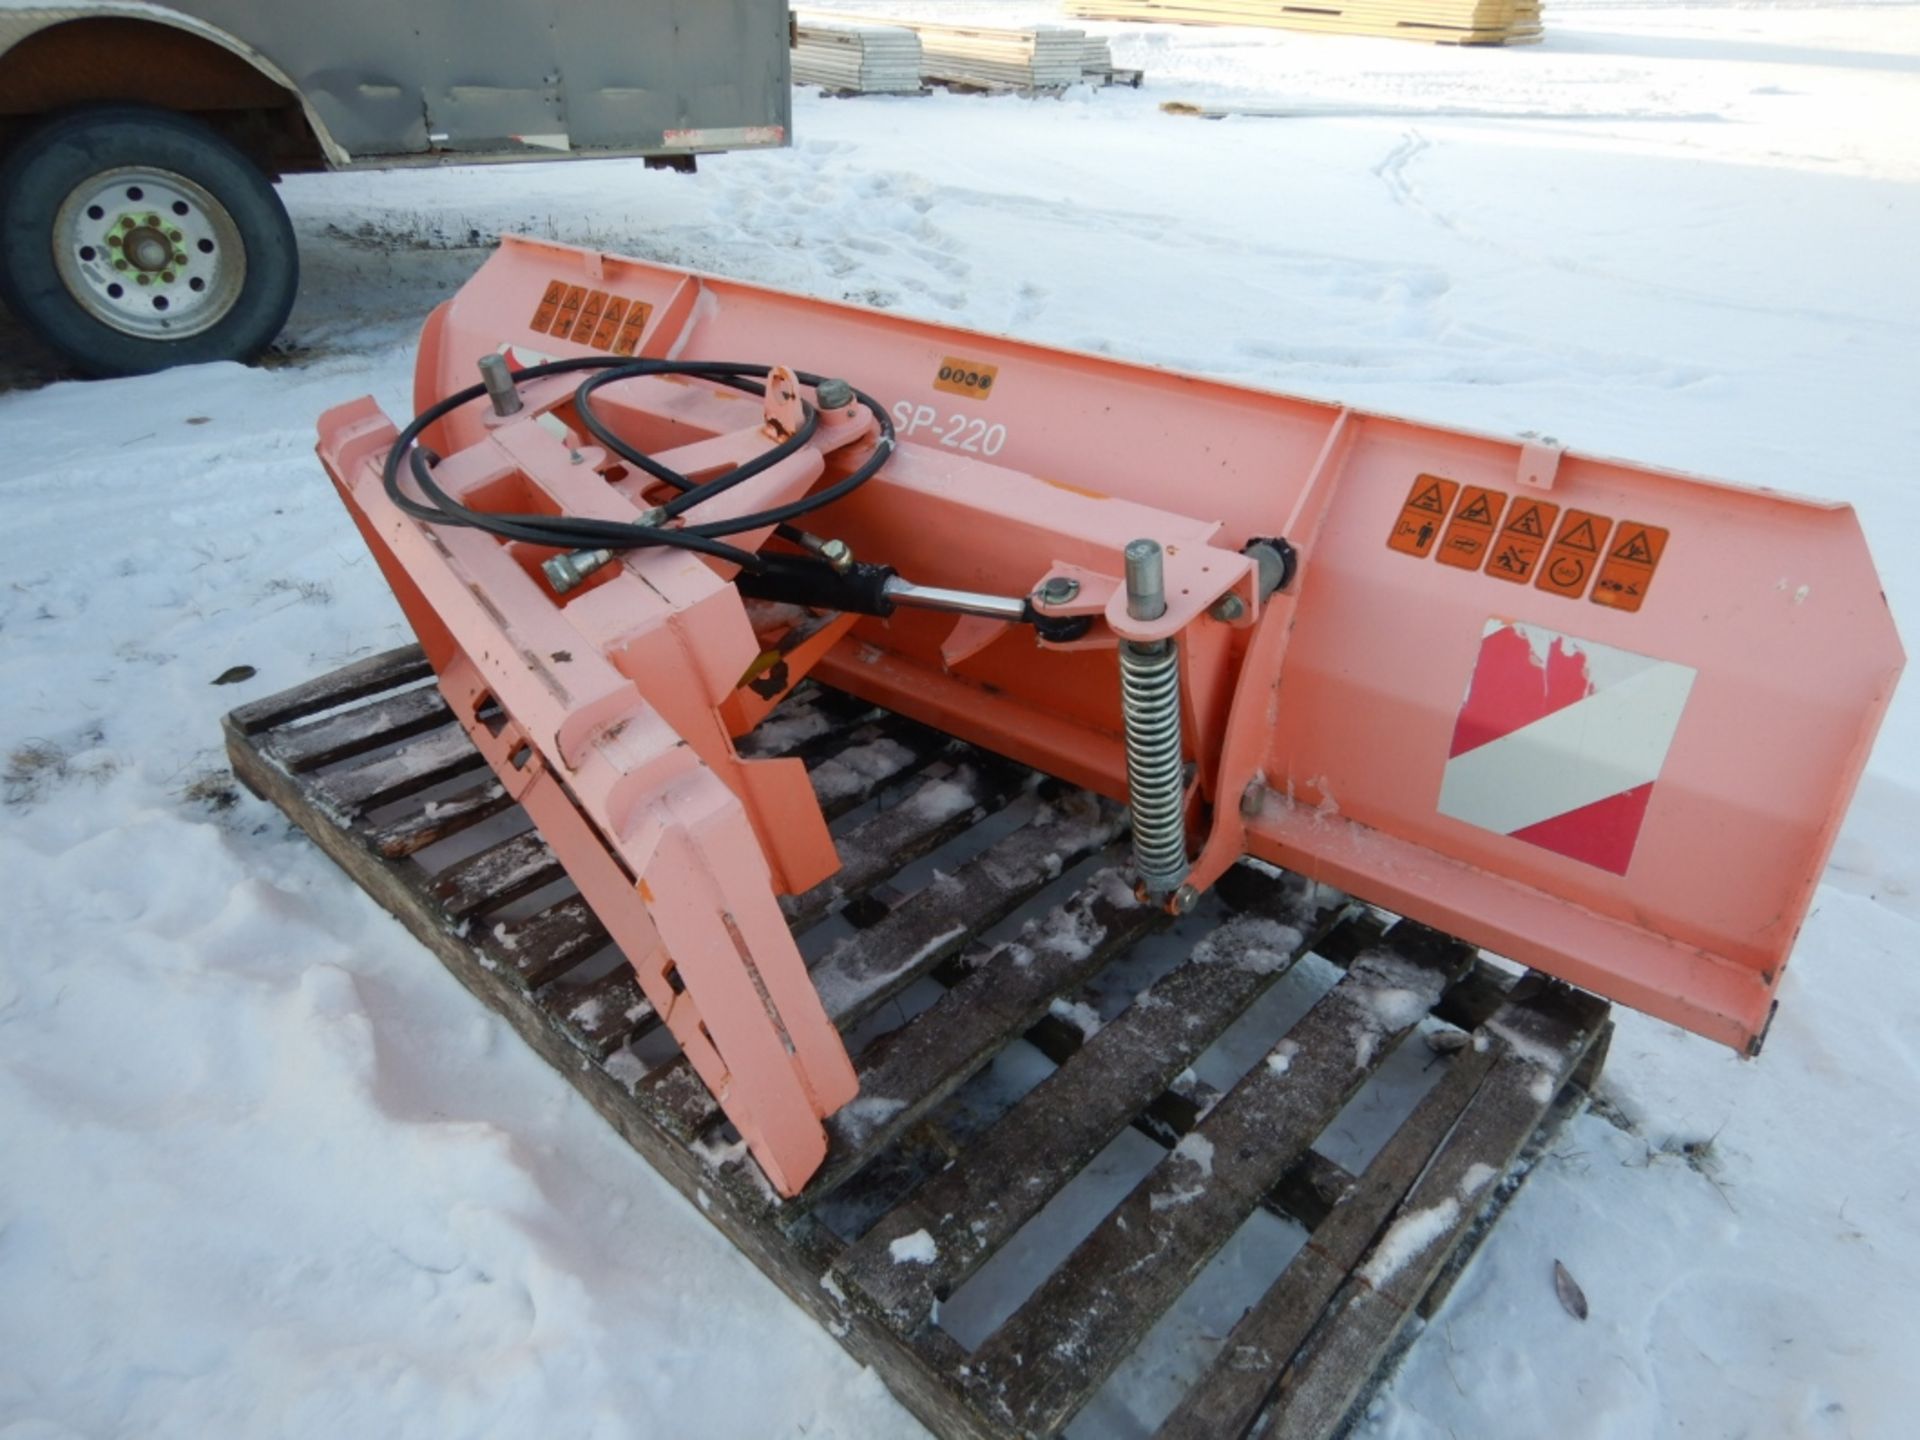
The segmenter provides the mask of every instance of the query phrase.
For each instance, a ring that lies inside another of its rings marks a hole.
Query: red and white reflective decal
[[[1697,673],[1689,666],[1652,658],[1536,626],[1495,619],[1488,622],[1450,745],[1438,807],[1442,814],[1621,875],[1627,872],[1655,782],[1659,777]]]

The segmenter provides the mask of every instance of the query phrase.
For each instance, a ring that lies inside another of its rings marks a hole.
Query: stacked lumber
[[[1455,44],[1496,45],[1533,43],[1541,38],[1541,0],[1160,0],[1066,0],[1069,14],[1086,19],[1157,21],[1194,24],[1267,26],[1318,32],[1360,34]]]
[[[800,20],[795,23],[791,73],[796,83],[820,86],[835,94],[918,94],[922,89],[922,51],[919,37],[910,29],[893,25],[870,25],[820,20]]]
[[[851,14],[810,8],[794,12],[801,31],[817,26],[879,25],[912,31],[921,47],[920,72],[925,79],[952,86],[992,91],[1049,92],[1086,82],[1102,85],[1118,82],[1138,84],[1137,72],[1115,71],[1108,41],[1077,28],[1045,25],[1016,28],[950,24],[889,16]]]

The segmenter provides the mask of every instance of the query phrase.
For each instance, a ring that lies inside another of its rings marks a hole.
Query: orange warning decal
[[[945,357],[939,366],[933,386],[937,390],[982,400],[988,399],[997,375],[997,366],[955,357]]]
[[[1557,505],[1518,496],[1509,511],[1505,524],[1494,543],[1486,569],[1487,574],[1516,583],[1524,583],[1529,580],[1546,547],[1548,536],[1559,510]]]
[[[1427,556],[1431,550],[1459,488],[1458,482],[1435,476],[1422,474],[1416,479],[1388,540],[1390,549],[1419,558]]]
[[[546,284],[529,326],[532,330],[593,349],[633,356],[652,312],[649,304],[555,279]]]
[[[1670,533],[1665,529],[1623,519],[1613,537],[1591,598],[1596,603],[1627,612],[1635,612],[1640,608],[1665,548]]]
[[[547,333],[555,318],[566,287],[562,281],[554,280],[548,284],[534,314],[530,328],[539,333]]]
[[[588,292],[571,338],[575,343],[589,344],[609,298],[608,292],[596,290]]]
[[[561,299],[558,312],[550,333],[559,338],[569,338],[585,296],[585,286],[573,285],[566,289]]]
[[[1574,599],[1582,597],[1600,564],[1612,522],[1610,517],[1569,509],[1563,518],[1536,583],[1537,588]]]
[[[595,349],[604,351],[609,349],[625,315],[629,302],[619,297],[612,297],[608,301],[599,323],[590,342]]]
[[[1469,485],[1463,488],[1459,505],[1454,511],[1437,554],[1437,559],[1443,564],[1468,569],[1478,569],[1487,555],[1508,497],[1502,492]]]
[[[634,355],[651,314],[651,306],[638,300],[631,302],[612,347],[613,354],[625,356]]]

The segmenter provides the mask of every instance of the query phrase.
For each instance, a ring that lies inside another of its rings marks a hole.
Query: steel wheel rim
[[[148,340],[179,340],[205,332],[229,315],[238,301],[246,280],[246,254],[239,230],[228,209],[205,188],[186,176],[156,167],[129,166],[96,173],[74,186],[56,212],[52,239],[57,271],[68,293],[88,314],[120,333]]]

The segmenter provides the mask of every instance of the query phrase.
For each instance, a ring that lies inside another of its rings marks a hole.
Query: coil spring
[[[1119,648],[1133,854],[1136,869],[1149,894],[1157,897],[1174,891],[1188,872],[1184,818],[1184,770],[1179,699],[1179,663],[1176,645],[1170,641],[1144,647],[1124,641]]]

